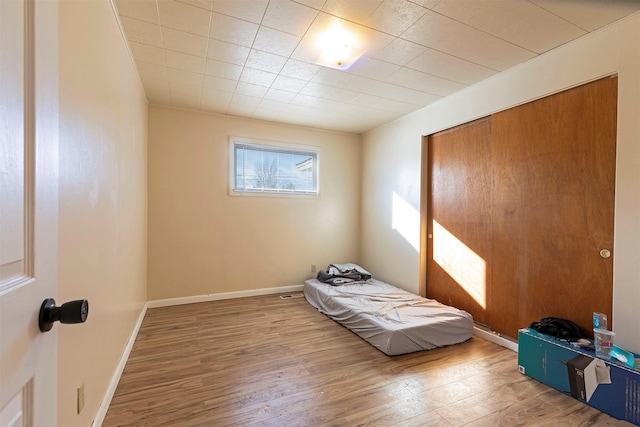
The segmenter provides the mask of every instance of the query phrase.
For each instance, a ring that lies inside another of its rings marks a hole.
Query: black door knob
[[[39,327],[41,332],[48,332],[52,327],[54,322],[59,321],[64,324],[72,324],[85,322],[88,316],[89,305],[87,300],[77,300],[68,302],[59,307],[56,307],[55,299],[49,298],[44,300],[41,306],[39,314]]]

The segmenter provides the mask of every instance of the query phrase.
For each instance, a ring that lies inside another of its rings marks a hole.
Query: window
[[[318,194],[318,150],[305,147],[281,144],[273,145],[269,143],[246,140],[238,138],[231,138],[233,162],[232,171],[232,193],[251,193],[313,195]]]

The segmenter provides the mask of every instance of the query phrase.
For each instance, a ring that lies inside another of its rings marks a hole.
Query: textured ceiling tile
[[[272,88],[270,88],[263,98],[266,99],[287,103],[291,101],[295,97],[296,93]]]
[[[218,101],[217,104],[225,104],[224,106],[225,108],[232,99],[233,93],[229,91],[225,91],[221,90],[204,88],[202,94],[202,98],[203,102],[209,102]]]
[[[358,92],[342,88],[332,87],[322,97],[332,100],[341,102],[347,104],[351,103],[357,98],[359,94]]]
[[[491,36],[477,39],[471,47],[471,50],[464,54],[463,58],[486,67],[499,70],[505,70],[535,57],[536,53],[522,48]]]
[[[427,48],[422,54],[406,65],[409,68],[429,74],[446,78],[461,83],[469,85],[489,77],[497,73],[498,71],[452,56],[442,52]]]
[[[261,109],[275,111],[279,111],[283,109],[287,104],[287,102],[273,101],[275,100],[266,99],[262,99],[258,107]]]
[[[212,10],[213,4],[213,0],[175,0],[178,2],[201,8],[207,10]]]
[[[232,17],[224,15],[218,13],[214,13],[212,19],[211,26],[208,37],[242,46],[251,47],[255,39],[259,26],[256,24]]]
[[[438,77],[422,73],[418,71],[403,68],[386,80],[390,83],[435,95],[446,96],[467,87],[465,85]]]
[[[353,90],[346,89],[335,87],[330,90],[326,97],[335,101],[344,102],[350,104],[355,101],[360,93]]]
[[[271,88],[278,89],[293,92],[299,92],[307,83],[307,81],[286,76],[280,75],[273,81]]]
[[[215,0],[213,6],[213,11],[245,20],[255,23],[260,23],[262,19],[269,0]]]
[[[544,12],[533,13],[512,27],[496,34],[497,37],[502,38],[516,45],[537,53],[543,53],[586,34],[586,31],[554,15]]]
[[[349,119],[348,126],[342,129],[335,129],[339,130],[351,132],[357,134],[361,134],[368,130],[372,129],[384,123],[384,122],[376,119],[365,117],[354,116]]]
[[[271,86],[278,75],[277,74],[251,68],[245,67],[242,72],[240,77],[240,81],[267,87]]]
[[[129,42],[130,47],[135,60],[154,64],[159,65],[165,65],[165,61],[164,50],[160,48],[135,42]]]
[[[141,78],[146,78],[144,77],[155,79],[167,81],[168,77],[167,70],[165,66],[148,63],[144,62],[136,61],[136,65]]]
[[[261,24],[264,26],[301,37],[307,30],[318,13],[318,11],[309,7],[299,4],[289,0],[270,1]]]
[[[388,34],[372,29],[363,26],[358,29],[358,36],[362,42],[362,48],[365,52],[367,56],[374,57],[396,39],[396,38]]]
[[[634,0],[583,1],[531,0],[534,3],[564,19],[590,32],[640,10],[640,1]]]
[[[251,116],[256,108],[255,106],[248,104],[238,104],[231,102],[227,109],[227,114],[235,115],[238,116],[251,117]]]
[[[405,65],[417,57],[425,51],[425,47],[409,41],[397,38],[374,56],[378,59],[395,64],[403,66]]]
[[[248,56],[250,49],[246,47],[236,45],[229,43],[211,39],[209,39],[207,51],[207,58],[238,65],[244,65]]]
[[[157,0],[161,26],[170,28],[202,36],[208,36],[209,30],[209,26],[211,19],[211,11],[172,0]]]
[[[490,68],[503,70],[534,57],[536,54],[490,35],[484,32],[434,12],[428,12],[415,24],[404,33],[402,37],[414,42]]]
[[[350,110],[351,106],[342,102],[337,101],[329,99],[320,98],[317,102],[316,107],[317,108],[333,112],[346,113]]]
[[[365,25],[386,33],[398,36],[414,23],[422,16],[426,13],[427,9],[406,0],[384,0],[382,4],[370,15],[364,21]]]
[[[264,71],[275,73],[279,73],[286,62],[288,58],[269,53],[252,49],[246,62],[245,66]]]
[[[363,107],[368,107],[375,108],[378,104],[384,100],[384,99],[374,95],[366,94],[360,94],[352,100],[351,103],[358,106]]]
[[[319,98],[313,96],[302,94],[297,94],[291,102],[291,104],[296,105],[310,107],[314,107],[318,104],[319,100]]]
[[[195,73],[188,71],[181,70],[170,68],[167,69],[169,83],[177,83],[186,85],[195,86],[202,88],[203,84],[204,75],[199,73]]]
[[[376,106],[377,109],[391,112],[403,115],[412,112],[421,107],[421,105],[412,104],[393,100],[385,100]]]
[[[201,97],[195,97],[187,95],[184,95],[180,93],[172,93],[171,98],[171,105],[175,107],[194,110],[199,110],[201,107]]]
[[[172,97],[176,96],[182,96],[196,98],[200,98],[202,93],[202,87],[198,87],[179,83],[170,82],[169,84],[172,96]]]
[[[321,10],[326,1],[327,0],[295,0],[296,2],[310,7],[319,10]]]
[[[173,68],[192,72],[196,73],[203,74],[205,69],[205,58],[200,57],[191,55],[187,55],[182,53],[171,51],[165,51],[166,63],[167,68]]]
[[[115,3],[119,15],[159,25],[157,6],[155,0],[139,0],[135,1],[127,0],[116,0]]]
[[[320,83],[309,82],[300,89],[300,93],[306,95],[318,97],[322,97],[330,91],[331,87]]]
[[[368,109],[361,109],[359,113],[360,114],[365,117],[369,117],[377,119],[377,120],[385,122],[391,120],[397,116],[397,114],[389,111],[382,110],[375,108],[370,108]]]
[[[290,56],[300,41],[299,37],[279,31],[270,28],[262,27],[259,30],[252,48],[286,57]]]
[[[205,74],[213,76],[220,77],[228,79],[238,80],[242,71],[242,66],[237,65],[214,60],[210,59],[206,59],[205,70]]]
[[[207,111],[222,114],[226,113],[229,103],[222,100],[216,99],[205,99],[203,96],[201,103],[201,109]]]
[[[255,107],[260,103],[262,97],[257,97],[253,96],[240,94],[237,91],[233,96],[231,100],[231,104],[244,105]]]
[[[239,82],[236,88],[236,93],[261,98],[265,95],[268,90],[269,89],[263,86],[259,86],[243,82]]]
[[[305,80],[311,80],[319,71],[321,67],[317,65],[295,60],[293,59],[289,59],[282,69],[280,73],[286,76],[293,77]]]
[[[432,10],[463,23],[492,34],[503,32],[519,22],[527,18],[529,14],[534,13],[541,9],[527,1],[475,0],[441,0]]]
[[[272,121],[278,121],[279,113],[280,110],[263,108],[259,105],[254,111],[251,117],[255,119],[261,120]]]
[[[424,46],[429,47],[445,52],[456,54],[467,51],[470,42],[474,41],[476,37],[483,37],[487,34],[440,14],[432,12],[427,12],[424,16],[402,34],[401,38],[405,39]]]
[[[283,110],[283,114],[284,113],[288,116],[286,117],[282,116],[284,120],[292,120],[292,124],[299,120],[303,119],[314,113],[313,107],[305,106],[298,104],[293,104],[289,103]]]
[[[338,70],[322,67],[318,72],[311,81],[328,85],[336,87],[340,87],[347,88],[351,87],[353,80],[358,77]]]
[[[337,80],[329,82],[333,86],[351,90],[365,92],[365,93],[375,89],[380,82],[380,81],[373,80],[366,77],[361,76],[351,75],[347,80],[345,77],[344,81]]]
[[[153,46],[158,47],[163,47],[161,27],[157,25],[131,18],[125,17],[121,17],[121,22],[125,30],[128,40],[131,41]]]
[[[414,3],[424,7],[428,9],[430,9],[434,7],[442,1],[443,0],[408,0]]]
[[[201,105],[201,98],[197,97],[193,97],[182,95],[178,93],[172,96],[172,103],[171,101],[172,106],[179,108],[190,109],[195,110],[199,110]]]
[[[205,57],[207,50],[207,44],[208,38],[180,31],[167,28],[163,28],[163,40],[164,48],[170,50],[196,56]]]
[[[204,78],[203,87],[206,89],[211,89],[228,92],[233,92],[236,87],[238,82],[235,80],[227,79],[213,76],[205,75]]]
[[[585,31],[565,20],[532,3],[523,1],[515,1],[507,2],[495,0],[491,1],[463,0],[443,0],[433,10],[456,20],[530,50],[541,53],[574,39],[586,33]]]
[[[374,12],[382,2],[382,0],[327,0],[322,9],[324,12],[355,22],[360,22]]]
[[[378,85],[377,85],[372,94],[383,98],[420,105],[426,105],[442,97],[434,95],[408,88],[395,85],[388,83],[383,83]]]
[[[376,80],[384,80],[391,75],[400,69],[400,66],[372,58],[362,57],[353,65],[349,68],[348,73],[370,78]]]

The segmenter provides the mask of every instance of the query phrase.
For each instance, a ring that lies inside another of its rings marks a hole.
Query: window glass
[[[298,194],[317,194],[318,151],[304,148],[294,148],[287,146],[267,145],[252,143],[244,141],[233,141],[233,192],[281,193]]]

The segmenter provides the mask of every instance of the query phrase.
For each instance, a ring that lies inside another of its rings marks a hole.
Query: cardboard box
[[[518,363],[520,373],[524,374],[571,396],[597,409],[614,417],[640,426],[640,370],[634,369],[616,361],[607,361],[596,357],[594,351],[574,347],[569,343],[558,340],[551,336],[539,333],[531,328],[519,330],[518,337]]]

